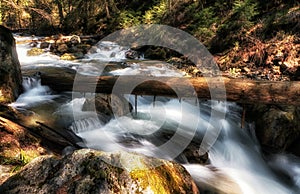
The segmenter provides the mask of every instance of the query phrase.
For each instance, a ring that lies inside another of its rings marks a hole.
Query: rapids
[[[295,156],[286,154],[280,154],[269,157],[265,157],[262,153],[258,142],[253,131],[253,124],[247,123],[243,129],[240,126],[242,108],[234,103],[209,101],[201,102],[196,99],[173,99],[158,97],[154,101],[152,96],[137,96],[137,114],[132,113],[122,116],[117,116],[106,123],[101,121],[94,112],[82,111],[82,107],[87,97],[83,94],[70,95],[62,94],[55,94],[46,86],[42,86],[38,77],[25,77],[23,84],[25,93],[20,96],[13,106],[30,110],[37,107],[43,108],[42,104],[56,103],[55,108],[51,114],[60,119],[59,123],[70,129],[85,140],[85,144],[89,147],[111,152],[123,150],[140,153],[150,156],[181,162],[191,174],[196,182],[201,186],[205,185],[216,190],[217,192],[255,194],[287,194],[300,193],[300,159]],[[30,48],[25,44],[16,45],[22,68],[42,65],[71,67],[81,71],[86,74],[101,73],[103,67],[96,67],[104,64],[103,61],[126,61],[124,53],[128,48],[119,46],[111,42],[99,42],[84,59],[76,62],[62,61],[55,56],[46,53],[40,56],[32,57],[26,56],[26,51]],[[182,152],[192,141],[197,143],[199,147],[205,133],[210,130],[214,131],[217,126],[221,126],[220,134],[208,152],[210,165],[190,164]],[[136,60],[132,65],[110,72],[114,75],[125,75],[147,74],[153,76],[183,76],[184,74],[166,66],[144,65]],[[127,94],[125,98],[134,106],[136,97]],[[220,112],[224,117],[211,117],[212,110]],[[225,179],[230,179],[233,183]],[[225,185],[218,184],[219,182]],[[226,189],[220,187],[227,187]]]

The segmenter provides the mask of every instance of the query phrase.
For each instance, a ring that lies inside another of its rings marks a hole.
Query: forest
[[[137,1],[92,0],[84,1],[56,0],[42,0],[38,1],[30,0],[2,0],[0,6],[0,23],[15,31],[24,30],[30,34],[39,35],[68,34],[87,35],[96,34],[102,38],[115,31],[141,24],[165,24],[186,31],[203,43],[216,58],[218,64],[222,70],[226,70],[232,75],[246,74],[251,78],[270,77],[275,80],[295,79],[298,75],[297,70],[292,66],[299,61],[293,59],[300,54],[295,51],[300,49],[297,45],[299,41],[299,2],[295,0],[280,1],[236,0],[217,0],[213,1],[199,0],[173,0]],[[268,66],[279,66],[280,60],[286,60],[287,66],[273,69]],[[262,70],[258,67],[265,65],[266,69]],[[264,71],[272,71],[270,76]],[[278,73],[283,76],[275,75]],[[247,64],[247,68],[243,67]]]
[[[0,194],[29,193],[145,193],[169,194],[173,193],[242,194],[297,194],[300,190],[300,27],[300,4],[298,0],[156,0],[150,1],[124,0],[0,0]],[[122,45],[122,39],[148,39],[161,45]],[[135,27],[144,26],[145,31],[134,31]],[[150,28],[152,37],[145,36]],[[188,55],[194,52],[200,56]]]

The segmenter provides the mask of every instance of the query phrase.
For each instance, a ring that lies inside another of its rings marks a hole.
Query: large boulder
[[[17,55],[16,48],[15,40],[10,30],[0,25],[0,103],[9,103],[15,101],[18,96],[22,91],[22,79],[19,60]]]
[[[279,152],[286,151],[300,136],[300,127],[299,123],[300,117],[300,111],[299,107],[292,106],[274,105],[257,105],[252,107],[249,115],[254,120],[256,128],[256,134],[259,141],[265,150],[269,152]]]
[[[113,153],[108,153],[87,149],[80,149],[61,159],[53,156],[46,156],[37,158],[27,165],[18,173],[7,180],[0,188],[0,193],[4,193],[8,194],[13,193],[88,193],[163,193],[199,193],[192,178],[184,167],[176,163],[147,157],[140,155],[125,152]]]

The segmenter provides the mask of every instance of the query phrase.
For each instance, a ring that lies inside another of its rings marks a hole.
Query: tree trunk
[[[9,103],[15,101],[19,94],[21,93],[22,89],[22,78],[21,74],[20,65],[17,54],[16,50],[15,41],[13,37],[11,32],[6,28],[2,26],[0,26],[0,103]]]
[[[60,23],[60,28],[61,26],[62,25],[64,20],[63,7],[60,1],[61,0],[55,0],[55,2],[56,2],[59,13]]]
[[[41,72],[42,84],[50,86],[54,91],[74,91],[90,93],[105,93],[147,95],[166,96],[182,98],[185,97],[194,97],[197,93],[197,98],[204,99],[224,100],[225,98],[229,101],[233,101],[248,104],[264,103],[265,104],[283,104],[300,105],[300,82],[294,81],[287,82],[265,81],[259,81],[244,79],[231,79],[223,77],[213,78],[215,77],[203,78],[205,77],[191,78],[157,77],[133,76],[91,76],[75,75],[77,73],[73,70],[65,68],[51,68],[41,68],[37,70],[27,70],[23,73],[26,75],[32,75],[37,71]],[[224,96],[224,85],[226,89],[226,96]],[[178,91],[176,95],[175,91]]]

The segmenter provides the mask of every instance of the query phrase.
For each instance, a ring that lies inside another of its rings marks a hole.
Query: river
[[[118,151],[122,150],[141,153],[146,155],[169,160],[175,160],[183,164],[199,185],[216,188],[216,192],[222,190],[226,193],[267,194],[287,194],[300,193],[300,159],[295,156],[283,153],[267,157],[262,154],[261,149],[254,133],[254,124],[246,123],[244,128],[241,128],[241,116],[242,108],[234,103],[211,101],[201,101],[193,99],[174,99],[162,97],[140,96],[125,95],[124,97],[133,105],[137,104],[137,110],[122,116],[117,116],[108,122],[101,121],[93,111],[82,111],[82,107],[86,99],[94,96],[94,94],[84,94],[67,92],[56,94],[49,87],[40,85],[40,79],[33,77],[26,77],[23,84],[25,91],[12,105],[20,109],[30,110],[46,117],[52,117],[63,126],[72,130],[85,140],[85,144],[89,147],[106,151]],[[99,42],[94,52],[86,55],[83,60],[73,61],[62,61],[57,56],[46,53],[40,56],[30,57],[25,54],[30,47],[26,44],[17,44],[17,50],[22,69],[43,66],[69,67],[76,70],[83,74],[92,75],[99,75],[104,69],[103,65],[107,61],[113,61],[121,64],[127,62],[125,56],[126,46],[122,47],[110,42]],[[120,69],[112,70],[109,75],[127,75],[164,76],[183,77],[183,73],[162,62],[150,61],[141,58]],[[204,165],[189,162],[183,151],[191,141],[200,148],[200,144],[213,143],[212,147],[208,150],[209,164]],[[201,142],[207,131],[216,132],[219,126],[221,130],[216,140],[212,142]],[[15,37],[19,41],[30,37]],[[232,185],[237,185],[238,189],[234,189]],[[211,114],[214,110],[219,114]],[[225,179],[230,179],[233,183]]]

